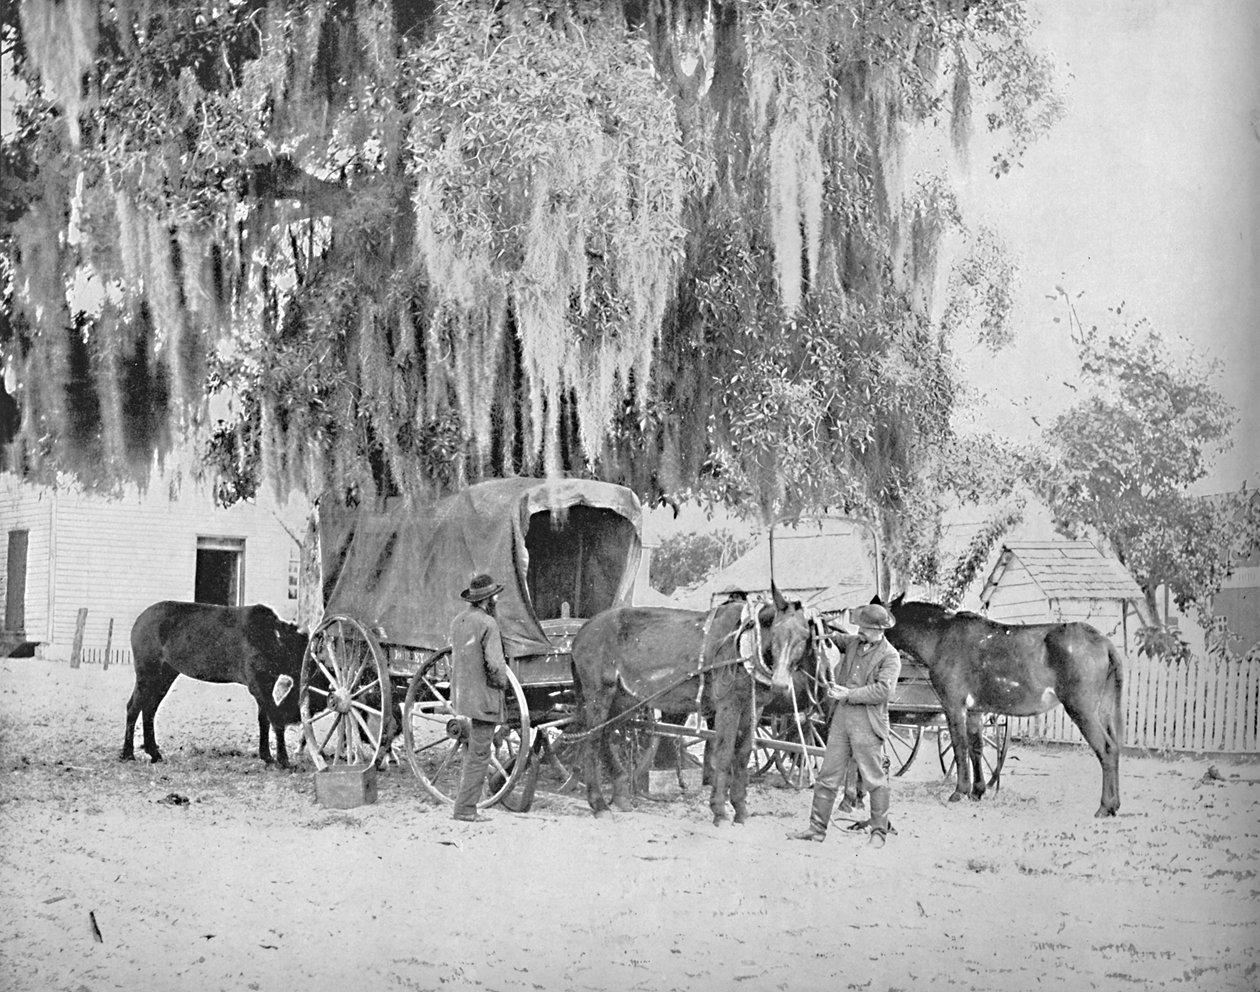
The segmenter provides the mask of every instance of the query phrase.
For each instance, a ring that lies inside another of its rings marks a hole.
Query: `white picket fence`
[[[1143,657],[1131,657],[1126,661],[1124,697],[1125,745],[1166,751],[1260,753],[1260,657],[1230,660],[1198,658],[1179,664]],[[1056,742],[1084,742],[1080,733],[1061,706],[1041,716],[1010,720],[1010,732],[1025,739]]]
[[[107,652],[105,647],[84,647],[82,651],[81,664],[95,664],[105,666]],[[132,665],[132,656],[129,648],[110,648],[108,652],[108,666]]]

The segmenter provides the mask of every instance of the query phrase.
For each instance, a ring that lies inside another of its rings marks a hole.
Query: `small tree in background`
[[[738,538],[725,528],[710,532],[691,532],[679,534],[664,541],[654,553],[652,560],[652,577],[654,586],[667,596],[676,590],[698,583],[715,571],[725,566],[746,552],[753,544],[753,538]]]
[[[1156,601],[1156,590],[1164,585],[1180,609],[1194,607],[1205,627],[1212,628],[1210,600],[1239,561],[1260,545],[1260,503],[1247,490],[1211,499],[1190,496],[1189,488],[1203,479],[1217,455],[1229,449],[1235,418],[1233,409],[1211,383],[1220,370],[1219,361],[1205,362],[1174,353],[1146,319],[1125,322],[1122,306],[1109,311],[1123,324],[1119,332],[1104,335],[1097,326],[1081,327],[1071,300],[1060,288],[1073,327],[1072,338],[1081,358],[1082,385],[1090,391],[1051,425],[1045,435],[1050,454],[1029,464],[1034,486],[1049,505],[1061,530],[1073,538],[1096,534],[1105,539],[1142,588],[1153,615],[1166,617],[1163,625],[1138,634],[1142,652],[1164,657],[1184,655],[1181,642],[1167,626],[1167,610]]]

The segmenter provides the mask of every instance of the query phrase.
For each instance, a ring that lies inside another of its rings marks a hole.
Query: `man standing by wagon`
[[[828,697],[836,701],[830,724],[824,761],[815,784],[809,826],[805,831],[789,834],[790,839],[823,841],[836,797],[852,760],[870,796],[870,845],[883,847],[888,829],[889,779],[881,748],[889,733],[888,703],[895,690],[900,670],[900,656],[883,635],[896,622],[884,606],[872,604],[859,607],[852,618],[858,629],[857,635],[842,635],[836,640],[842,654]]]
[[[478,813],[477,806],[484,785],[496,727],[506,719],[504,691],[509,685],[500,631],[494,615],[497,597],[504,587],[487,574],[477,574],[460,595],[469,605],[454,618],[451,630],[452,660],[452,706],[457,716],[467,719],[469,727],[458,792],[454,806],[454,819],[468,822],[487,822],[490,818]]]

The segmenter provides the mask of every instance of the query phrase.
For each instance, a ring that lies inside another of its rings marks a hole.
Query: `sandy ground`
[[[884,850],[870,850],[860,836],[835,829],[823,845],[785,842],[785,831],[804,824],[809,797],[768,779],[754,786],[748,825],[714,829],[703,796],[640,802],[634,813],[595,822],[578,796],[542,794],[526,816],[495,810],[492,825],[459,824],[422,793],[410,772],[393,767],[382,777],[378,803],[340,812],[317,805],[308,765],[291,774],[267,769],[254,756],[254,707],[244,689],[179,680],[163,705],[156,727],[167,763],[117,762],[132,671],[12,659],[0,662],[0,988],[40,990],[314,990],[478,988],[501,990],[1130,989],[1254,990],[1260,987],[1259,764],[1216,758],[1127,757],[1122,764],[1122,810],[1117,820],[1095,821],[1100,775],[1091,753],[1015,742],[1000,795],[983,803],[947,804],[934,754],[923,754],[893,793],[895,835]],[[162,803],[172,792],[189,798],[185,806]],[[1204,779],[1210,763],[1224,777]]]

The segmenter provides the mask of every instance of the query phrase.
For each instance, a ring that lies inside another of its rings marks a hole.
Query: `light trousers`
[[[882,741],[871,726],[866,706],[837,703],[834,708],[828,734],[826,750],[822,766],[816,782],[838,794],[843,788],[851,760],[855,765],[868,792],[888,785],[888,776],[883,760]]]

